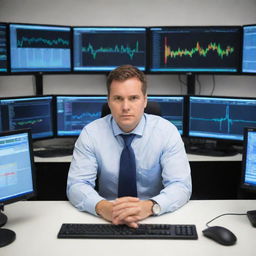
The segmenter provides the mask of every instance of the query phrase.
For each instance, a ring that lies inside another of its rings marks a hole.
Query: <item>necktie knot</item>
[[[131,134],[125,135],[123,134],[121,135],[124,141],[125,146],[130,147],[131,144],[135,136],[135,134]]]

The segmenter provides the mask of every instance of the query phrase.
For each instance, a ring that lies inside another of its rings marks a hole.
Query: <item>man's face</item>
[[[136,127],[140,120],[144,112],[144,108],[146,107],[147,103],[147,97],[142,92],[142,85],[141,81],[136,78],[131,78],[124,81],[112,81],[109,95],[108,99],[108,103],[112,114],[115,120],[121,129],[125,132],[130,132]]]

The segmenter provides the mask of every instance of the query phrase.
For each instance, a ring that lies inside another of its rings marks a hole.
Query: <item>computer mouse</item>
[[[213,227],[209,227],[202,231],[204,236],[205,236],[223,245],[232,245],[236,243],[237,239],[235,235],[229,230],[226,228],[219,226],[211,226]]]

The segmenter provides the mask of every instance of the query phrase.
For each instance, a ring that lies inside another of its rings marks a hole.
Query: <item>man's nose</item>
[[[130,105],[128,100],[124,100],[122,106],[123,110],[127,111],[128,110],[130,109]]]

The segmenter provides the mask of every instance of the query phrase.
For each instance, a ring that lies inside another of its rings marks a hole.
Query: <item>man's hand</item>
[[[103,218],[109,221],[113,221],[112,220],[113,204],[114,203],[106,200],[101,200],[103,201],[98,202],[96,206],[96,213],[102,217]]]
[[[125,224],[131,227],[136,228],[138,227],[138,221],[142,220],[146,218],[151,215],[152,215],[152,210],[153,202],[149,200],[139,200],[138,198],[132,197],[124,197],[116,199],[113,203],[112,214],[112,220],[113,224],[117,225],[121,224]]]

